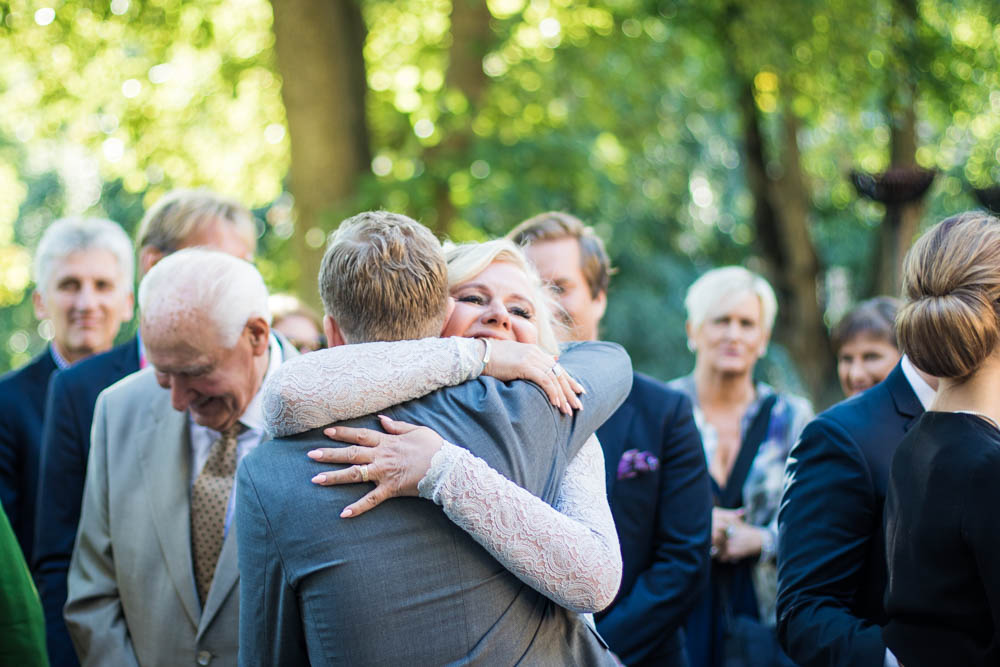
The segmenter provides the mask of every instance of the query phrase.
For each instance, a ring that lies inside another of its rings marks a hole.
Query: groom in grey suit
[[[250,263],[213,250],[186,249],[164,258],[147,273],[140,287],[141,334],[150,368],[127,377],[100,394],[96,407],[79,531],[69,570],[65,619],[82,666],[236,665],[238,642],[238,576],[232,488],[237,461],[265,437],[258,389],[289,355],[297,354],[270,333],[266,286]]]
[[[265,443],[242,462],[238,477],[239,558],[241,574],[240,665],[442,665],[446,664],[613,665],[605,644],[579,614],[568,612],[518,580],[428,500],[399,497],[350,520],[338,519],[339,510],[371,488],[363,484],[323,487],[308,482],[316,471],[307,451],[332,444],[318,430]],[[563,352],[559,362],[585,386],[585,409],[572,417],[560,415],[537,386],[526,382],[504,383],[486,376],[386,410],[391,418],[429,426],[450,442],[466,447],[498,471],[551,504],[567,462],[628,394],[632,373],[627,355],[616,344],[581,344]],[[344,343],[437,336],[448,312],[447,273],[439,244],[427,229],[403,216],[380,212],[361,214],[343,223],[327,249],[320,275],[329,340]],[[377,420],[370,415],[344,424],[377,429]]]

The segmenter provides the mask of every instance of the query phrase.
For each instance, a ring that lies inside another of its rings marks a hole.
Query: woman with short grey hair
[[[773,289],[764,278],[744,268],[732,265],[707,272],[692,284],[686,296],[688,347],[696,354],[693,373],[670,382],[670,386],[687,394],[692,401],[696,423],[701,434],[715,497],[712,522],[712,581],[686,623],[687,647],[692,664],[713,666],[722,664],[724,619],[745,616],[760,624],[764,633],[775,624],[777,511],[781,495],[784,465],[790,448],[814,412],[806,399],[778,392],[766,383],[753,381],[754,366],[766,351],[778,307]]]

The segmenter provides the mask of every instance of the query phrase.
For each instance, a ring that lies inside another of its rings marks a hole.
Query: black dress
[[[949,665],[1000,665],[1000,431],[981,417],[963,413],[926,412],[902,441],[893,459],[886,505],[886,533],[889,582],[886,594],[886,611],[889,621],[882,633],[888,647],[905,667]]]

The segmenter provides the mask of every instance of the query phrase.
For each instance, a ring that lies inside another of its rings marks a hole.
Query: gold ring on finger
[[[369,482],[369,465],[365,464],[359,467],[361,475],[361,480],[365,483]]]

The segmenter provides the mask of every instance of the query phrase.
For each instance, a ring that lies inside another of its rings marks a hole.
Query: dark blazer
[[[807,426],[788,457],[784,492],[779,510],[778,579],[777,609],[779,638],[788,655],[802,667],[826,665],[883,665],[885,649],[880,628],[887,621],[882,602],[887,580],[883,511],[892,456],[905,434],[923,409],[899,364],[882,383],[821,413]]]
[[[605,456],[608,492],[622,552],[624,568],[621,588],[612,606],[597,616],[597,627],[613,651],[628,665],[687,666],[681,626],[708,577],[711,521],[711,489],[700,435],[693,418],[691,403],[685,395],[648,376],[636,373],[628,399],[597,432]],[[656,471],[640,472],[633,478],[617,479],[618,466],[624,452],[631,450],[647,451],[659,459],[660,465]]]
[[[0,502],[9,519],[26,561],[31,563],[40,452],[42,440],[42,429],[49,377],[57,368],[49,346],[24,367],[0,377]]]
[[[132,339],[102,354],[88,358],[53,376],[49,386],[46,424],[43,430],[38,498],[45,500],[37,505],[35,526],[33,567],[46,618],[48,651],[53,664],[71,666],[78,662],[61,611],[66,600],[67,573],[79,522],[94,410],[99,393],[127,375],[139,370],[139,352],[137,338]]]
[[[372,487],[368,484],[321,487],[308,482],[320,468],[306,456],[308,450],[331,442],[318,430],[262,444],[244,458],[238,470],[236,517],[240,577],[239,660],[241,665],[445,665],[612,665],[606,646],[579,614],[567,611],[517,579],[429,500],[407,497],[393,499],[354,519],[338,519],[339,510]],[[586,387],[585,409],[571,416],[561,415],[534,383],[502,382],[485,376],[385,410],[393,419],[430,426],[448,441],[463,445],[500,473],[547,502],[554,502],[566,464],[595,430],[628,396],[632,375],[628,357],[619,346],[608,343],[582,343],[563,350],[559,362]],[[374,416],[348,421],[346,425],[379,428]],[[374,631],[357,633],[358,620],[363,618]]]
[[[890,576],[885,598],[888,620],[882,635],[902,665],[910,667],[936,667],[942,665],[981,667],[1000,665],[1000,535],[995,514],[1000,503],[1000,432],[995,425],[975,415],[950,412],[928,412],[921,417],[904,439],[893,458],[885,510],[887,559]]]

